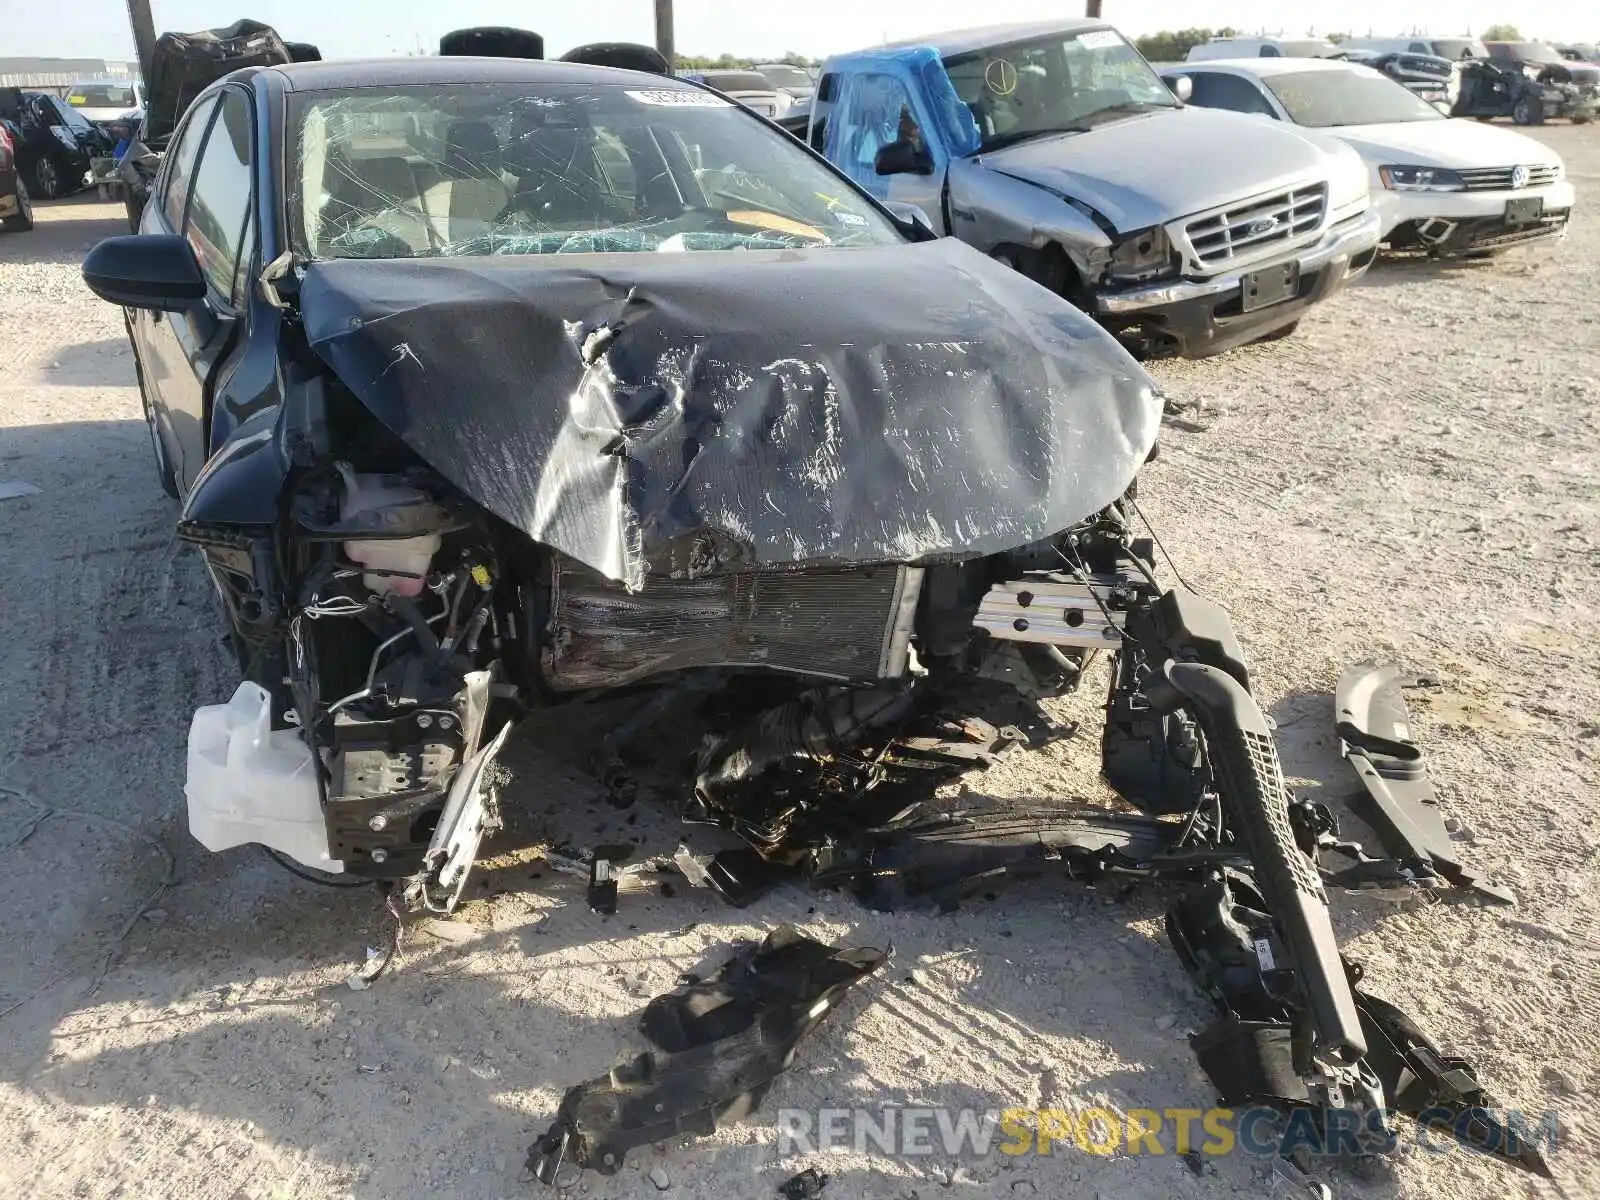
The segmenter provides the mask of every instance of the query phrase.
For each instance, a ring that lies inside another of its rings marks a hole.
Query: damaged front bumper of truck
[[[1365,273],[1376,255],[1382,225],[1378,212],[1370,209],[1331,227],[1318,242],[1281,259],[1252,265],[1248,271],[1231,271],[1200,278],[1185,278],[1114,291],[1097,292],[1093,297],[1094,311],[1106,327],[1116,332],[1131,332],[1176,345],[1186,357],[1206,357],[1267,336],[1297,322],[1307,311]]]

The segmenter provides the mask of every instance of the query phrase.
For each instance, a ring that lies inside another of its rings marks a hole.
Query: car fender
[[[1012,176],[989,170],[976,159],[962,158],[951,161],[948,180],[951,233],[985,253],[993,253],[997,247],[1013,244],[1040,250],[1051,244],[1060,245],[1086,283],[1098,278],[1109,259],[1112,240],[1108,230],[1072,200]]]

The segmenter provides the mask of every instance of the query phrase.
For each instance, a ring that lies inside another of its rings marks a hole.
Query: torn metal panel
[[[841,949],[801,935],[791,926],[781,926],[750,954],[735,957],[712,978],[650,1002],[641,1020],[641,1030],[661,1050],[642,1054],[601,1077],[574,1086],[564,1096],[554,1125],[529,1150],[529,1168],[543,1182],[552,1183],[564,1160],[610,1175],[619,1170],[629,1149],[685,1134],[707,1135],[722,1122],[744,1118],[758,1106],[776,1077],[790,1066],[797,1043],[831,1012],[841,994],[883,965],[889,954],[872,948]]]
[[[466,495],[537,541],[637,590],[649,571],[647,555],[677,538],[709,532],[732,540],[750,565],[899,562],[996,553],[1048,537],[1095,512],[1123,492],[1155,444],[1160,414],[1148,376],[1109,337],[1016,273],[949,239],[909,246],[712,254],[603,256],[574,263],[511,257],[312,263],[299,294],[307,334],[316,350],[380,420]],[[590,337],[611,330],[590,361]]]
[[[1389,854],[1420,883],[1441,876],[1459,887],[1469,888],[1502,903],[1515,903],[1514,895],[1466,866],[1450,838],[1420,750],[1412,739],[1403,690],[1407,683],[1397,666],[1365,661],[1343,674],[1335,690],[1336,728],[1343,753],[1357,774],[1369,803],[1361,814],[1370,821]]]
[[[1110,264],[1112,241],[1110,229],[1094,219],[1092,212],[1030,182],[991,168],[987,157],[953,159],[948,172],[953,235],[987,253],[1007,244],[1038,249],[1057,244],[1067,254],[1083,280],[1093,284]]]

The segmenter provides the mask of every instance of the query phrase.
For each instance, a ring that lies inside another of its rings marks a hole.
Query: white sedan
[[[1240,59],[1160,67],[1169,85],[1186,76],[1192,85],[1191,104],[1256,114],[1321,131],[1352,146],[1369,166],[1374,206],[1383,217],[1383,239],[1393,250],[1421,250],[1440,256],[1497,252],[1512,246],[1564,234],[1575,196],[1559,156],[1543,144],[1511,130],[1444,116],[1401,84],[1374,70],[1348,62],[1296,59]]]

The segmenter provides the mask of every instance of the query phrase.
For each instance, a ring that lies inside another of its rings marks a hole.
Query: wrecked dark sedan
[[[1238,642],[1220,605],[1156,581],[1153,538],[1137,535],[1136,475],[1154,451],[1161,409],[1147,377],[1113,338],[1048,290],[954,239],[924,239],[805,146],[717,93],[681,80],[579,64],[443,57],[253,67],[213,85],[191,105],[166,155],[139,233],[99,244],[82,268],[92,290],[126,309],[160,486],[183,499],[178,534],[205,555],[244,679],[231,700],[193,715],[186,787],[191,832],[212,850],[256,842],[283,863],[397,886],[411,908],[449,910],[499,812],[492,763],[519,714],[630,688],[662,695],[691,678],[736,691],[685,777],[686,811],[740,833],[759,864],[870,893],[889,882],[942,903],[1000,873],[1047,867],[1183,881],[1168,931],[1219,1013],[1195,1045],[1225,1102],[1356,1110],[1380,1144],[1392,1110],[1472,1113],[1488,1103],[1467,1065],[1444,1057],[1340,960],[1315,854],[1336,832],[1323,808],[1292,802]],[[919,807],[917,782],[1034,736],[974,712],[986,688],[1036,697],[1072,689],[1104,651],[1112,661],[1102,751],[1106,778],[1136,812],[1063,808],[975,817]],[[700,871],[732,898],[759,873],[745,857]],[[1414,882],[1417,869],[1366,856],[1364,879]],[[604,901],[610,872],[594,850],[594,892]],[[579,1112],[561,1143],[586,1144]]]

